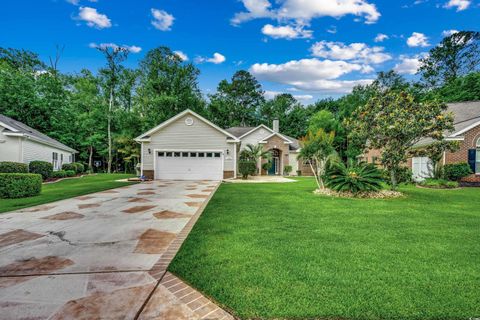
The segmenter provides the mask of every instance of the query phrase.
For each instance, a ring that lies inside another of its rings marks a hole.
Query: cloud
[[[71,4],[76,6],[79,5],[80,1],[81,0],[67,0],[65,1]],[[97,0],[87,0],[90,2],[97,2]]]
[[[385,34],[380,33],[374,38],[374,42],[382,42],[390,38],[389,37],[389,36]]]
[[[308,38],[312,38],[313,31],[304,29],[303,26],[289,26],[291,25],[283,26],[274,26],[270,24],[266,24],[262,29],[262,33],[275,39],[283,38],[286,39]]]
[[[204,57],[198,57],[194,60],[198,63],[202,63],[207,62],[215,64],[220,64],[226,61],[226,57],[225,56],[217,52],[212,55],[214,56],[210,58]]]
[[[157,29],[163,31],[170,31],[172,26],[175,19],[173,15],[170,14],[163,10],[152,8],[151,13],[153,17],[153,19],[150,23]]]
[[[237,25],[250,20],[260,18],[269,18],[281,21],[295,21],[301,24],[308,24],[313,18],[327,17],[340,18],[346,15],[352,15],[365,18],[365,24],[374,23],[379,19],[381,15],[374,4],[369,3],[365,0],[345,0],[329,1],[307,0],[286,0],[274,2],[280,4],[277,8],[273,8],[269,0],[241,0],[246,10],[246,11],[238,13],[230,20],[232,24]]]
[[[189,58],[184,52],[180,51],[177,51],[179,50],[173,52],[183,61],[188,61],[189,59]]]
[[[456,7],[456,10],[457,12],[465,10],[470,6],[471,2],[470,0],[451,0],[445,4],[444,7],[445,8],[452,8]]]
[[[412,57],[406,56],[407,55],[402,55],[398,58],[400,58],[400,62],[395,65],[394,70],[397,72],[401,74],[408,74],[412,75],[416,74],[420,66],[420,59],[425,57],[426,56],[425,52],[424,54],[416,55]]]
[[[86,22],[89,27],[94,27],[100,29],[106,28],[110,28],[112,26],[111,21],[105,14],[99,14],[95,8],[87,7],[79,7],[79,12],[78,19]]]
[[[274,91],[268,91],[268,90],[264,92],[264,97],[267,99],[272,99],[279,95],[284,94],[284,92]],[[306,94],[304,95],[292,95],[296,100],[301,101],[305,101],[312,100],[314,97],[311,95]]]
[[[445,30],[442,32],[442,36],[447,37],[459,32],[460,31],[456,30],[452,29],[453,30]]]
[[[410,47],[426,47],[431,45],[428,42],[428,37],[426,37],[423,33],[413,32],[411,36],[407,39],[407,45]]]
[[[141,52],[142,48],[138,46],[132,45],[133,46],[125,45],[121,45],[121,46],[114,43],[102,43],[98,44],[93,42],[89,44],[90,49],[91,48],[96,48],[94,49],[101,48],[113,48],[111,49],[123,48],[127,50],[132,53],[137,53]]]
[[[316,58],[310,59],[294,60],[281,64],[269,64],[265,63],[261,64],[258,63],[251,66],[249,70],[257,79],[262,80],[289,85],[298,90],[315,91],[333,93],[342,93],[349,92],[355,85],[360,84],[364,85],[372,82],[372,79],[351,80],[335,80],[346,74],[357,71],[362,72],[365,67],[359,64],[351,63],[344,61],[320,60]]]
[[[355,62],[370,64],[368,63],[377,64],[393,59],[390,55],[384,52],[384,47],[370,47],[364,43],[352,43],[347,45],[341,42],[333,42],[321,41],[314,44],[310,49],[313,56],[318,57],[339,60],[351,60]]]
[[[331,28],[326,29],[326,32],[333,34],[336,34],[337,32],[337,27],[332,25],[332,26],[329,27]]]

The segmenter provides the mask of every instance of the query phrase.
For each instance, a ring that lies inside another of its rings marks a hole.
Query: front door
[[[275,175],[279,174],[280,162],[279,164],[280,160],[279,151],[275,149],[273,150],[272,151],[272,157],[271,161],[272,165],[268,172],[269,175]]]

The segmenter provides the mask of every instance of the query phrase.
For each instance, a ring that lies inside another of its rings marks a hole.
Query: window
[[[476,158],[475,169],[475,173],[480,173],[480,138],[478,138],[476,144]]]
[[[222,155],[220,153],[214,153],[214,157],[218,158]]]
[[[73,162],[72,159],[72,155],[69,155],[69,162],[72,163]]]
[[[187,152],[182,152],[182,157],[188,157],[189,155],[189,153]]]
[[[180,154],[182,153],[178,152],[174,152],[174,157],[180,157]]]
[[[193,152],[191,152],[190,155],[190,157],[197,157],[197,153]]]
[[[165,156],[165,152],[158,152],[158,156],[160,157],[164,157]]]
[[[54,152],[52,154],[52,160],[53,168],[56,169],[58,168],[58,153]]]
[[[199,152],[198,155],[198,157],[205,157],[205,153],[201,152]]]
[[[209,159],[210,158],[214,155],[213,154],[209,152],[210,153],[206,153],[206,155]]]
[[[166,157],[172,157],[172,152],[166,152]]]

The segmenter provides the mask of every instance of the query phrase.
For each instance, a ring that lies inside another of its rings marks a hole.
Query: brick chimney
[[[278,119],[274,119],[273,122],[273,131],[279,133],[279,121]]]

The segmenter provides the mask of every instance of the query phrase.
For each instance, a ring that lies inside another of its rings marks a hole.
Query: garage
[[[223,180],[223,153],[220,151],[213,151],[203,150],[199,151],[185,150],[180,151],[170,150],[157,150],[155,160],[155,179],[178,180]]]

